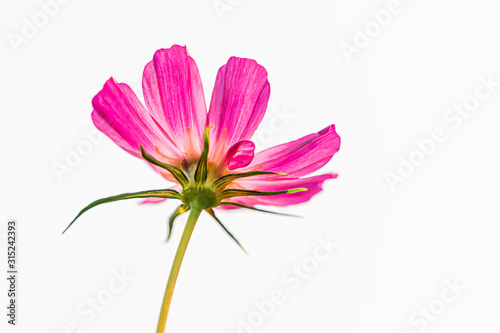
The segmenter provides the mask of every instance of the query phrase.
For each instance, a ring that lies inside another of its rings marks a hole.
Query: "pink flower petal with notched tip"
[[[192,129],[191,137],[196,148],[200,153],[203,132],[207,116],[207,112],[201,80],[197,66],[193,59],[189,56],[185,47],[175,45],[170,48],[156,51],[152,61],[146,65],[143,74],[143,89],[146,105],[160,125],[172,138],[180,149],[182,145],[187,127]]]
[[[223,201],[234,202],[248,206],[263,205],[285,206],[305,202],[309,200],[322,190],[322,185],[325,180],[336,178],[338,174],[326,174],[304,178],[267,180],[250,180],[250,177],[246,180],[240,180],[234,181],[230,187],[258,191],[276,191],[287,190],[297,188],[306,188],[306,191],[280,195],[270,196],[235,197]],[[231,206],[219,206],[218,208],[226,209],[231,208]]]
[[[207,125],[215,126],[210,134],[213,142],[213,147],[224,143],[227,148],[242,140],[246,140],[250,139],[260,123],[264,115],[268,103],[270,92],[270,87],[267,77],[267,71],[253,60],[241,58],[231,57],[226,64],[219,69],[214,88],[208,114]]]
[[[135,94],[129,86],[123,83],[118,83],[111,77],[105,84],[102,90],[93,98],[92,103],[94,109],[92,118],[96,127],[109,137],[124,149],[136,156],[140,156],[140,145],[142,145],[148,153],[154,153],[156,146],[160,146],[165,150],[172,154],[177,154],[178,149],[169,142],[159,130],[152,120],[150,114],[140,102]]]
[[[297,140],[270,148],[256,154],[251,164],[244,171],[255,170],[261,170],[286,173],[290,176],[294,176],[298,177],[310,174],[325,165],[339,149],[341,140],[335,130],[335,126],[331,125],[317,133],[311,134]],[[260,176],[260,178],[271,178],[268,176]]]

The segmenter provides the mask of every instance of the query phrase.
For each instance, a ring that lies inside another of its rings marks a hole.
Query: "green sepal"
[[[228,202],[221,202],[220,205],[231,206],[248,209],[260,212],[278,215],[285,216],[293,217],[302,218],[302,216],[277,212],[261,209],[249,206],[243,205],[238,203]]]
[[[188,211],[189,211],[190,207],[189,205],[183,204],[179,206],[170,217],[168,221],[168,233],[166,241],[168,241],[170,238],[172,234],[173,225],[176,218],[180,215]]]
[[[259,175],[273,175],[286,176],[287,174],[273,172],[267,171],[251,171],[251,172],[228,174],[219,178],[214,182],[212,186],[216,189],[220,189],[219,188],[236,179],[249,177]]]
[[[219,225],[233,240],[244,252],[245,254],[249,254],[235,237],[222,223],[217,217],[215,214],[214,210],[211,208],[210,209],[206,209],[206,210],[214,219]]]
[[[205,128],[204,135],[204,143],[203,150],[197,165],[195,173],[195,181],[200,184],[206,183],[205,182],[207,178],[208,161],[209,145],[209,132],[212,128],[212,126],[209,126]]]
[[[189,181],[187,177],[183,171],[176,167],[168,164],[166,164],[157,160],[152,156],[145,152],[144,148],[140,145],[142,157],[147,161],[150,163],[160,167],[170,172],[172,175],[183,188],[188,185]]]
[[[295,189],[286,190],[278,191],[265,192],[263,191],[257,191],[237,189],[228,189],[223,191],[218,197],[219,201],[227,198],[243,196],[272,196],[277,195],[294,193],[303,191],[307,191],[307,189],[305,188],[297,188]]]
[[[144,191],[132,193],[125,193],[118,195],[112,196],[105,198],[99,199],[91,203],[81,210],[68,226],[63,232],[63,234],[67,231],[72,224],[85,212],[94,207],[101,204],[122,200],[136,198],[148,198],[152,197],[167,198],[171,198],[180,199],[180,195],[177,191],[169,189],[165,189],[163,190],[156,190]]]

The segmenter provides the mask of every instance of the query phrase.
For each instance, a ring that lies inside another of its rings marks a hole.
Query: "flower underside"
[[[266,175],[287,176],[287,174],[267,171],[255,171],[225,174],[211,181],[210,172],[208,164],[209,144],[209,132],[212,126],[205,127],[203,149],[195,168],[183,163],[183,169],[159,161],[148,154],[141,145],[141,155],[146,161],[168,171],[182,187],[182,192],[171,189],[152,190],[121,194],[97,200],[83,208],[63,232],[63,235],[69,228],[83,213],[100,204],[135,198],[154,198],[177,199],[183,202],[168,219],[168,233],[167,240],[170,239],[174,222],[177,217],[193,208],[207,211],[230,237],[246,252],[237,240],[215,215],[213,208],[219,206],[233,206],[263,212],[282,215],[293,216],[293,215],[278,213],[236,203],[223,201],[226,199],[236,197],[261,196],[270,196],[294,193],[307,190],[305,187],[279,191],[260,191],[228,188],[233,180],[260,175]]]

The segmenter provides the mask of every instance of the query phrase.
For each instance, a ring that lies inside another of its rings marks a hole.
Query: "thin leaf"
[[[144,148],[140,145],[142,157],[147,161],[168,171],[172,174],[172,175],[183,188],[188,185],[189,181],[187,177],[184,173],[183,171],[176,167],[168,164],[166,164],[157,160],[152,156],[145,152]]]
[[[96,200],[82,209],[63,232],[63,234],[67,231],[72,224],[85,212],[94,207],[101,204],[122,200],[136,198],[148,198],[152,197],[167,198],[173,198],[180,199],[180,195],[177,191],[169,189],[163,190],[156,190],[144,191],[132,193],[126,193]]]
[[[207,177],[207,162],[209,150],[209,132],[213,126],[209,126],[205,128],[204,135],[204,145],[202,153],[198,162],[197,167],[195,173],[195,181],[198,183],[203,183],[206,181]]]
[[[182,214],[188,211],[189,211],[190,207],[189,205],[182,204],[182,205],[178,207],[175,211],[170,217],[168,223],[168,233],[166,241],[167,241],[170,239],[172,232],[174,222],[177,217]]]
[[[303,191],[307,191],[307,189],[305,188],[297,188],[295,189],[286,190],[278,191],[265,192],[263,191],[257,191],[237,189],[228,189],[223,191],[218,197],[221,200],[228,198],[234,197],[245,196],[271,196],[285,194],[289,194]]]
[[[286,176],[286,174],[267,171],[250,171],[252,172],[238,173],[230,174],[223,176],[219,178],[211,185],[217,189],[236,179],[249,177],[259,175],[275,175]]]
[[[245,253],[245,254],[249,254],[235,237],[222,223],[216,216],[215,213],[212,208],[206,210],[214,219],[221,227],[236,243]]]
[[[221,202],[220,205],[233,206],[237,207],[242,208],[248,209],[256,211],[261,212],[272,214],[284,216],[294,217],[298,218],[302,218],[302,216],[290,214],[283,213],[266,210],[253,207],[240,204],[231,202]]]

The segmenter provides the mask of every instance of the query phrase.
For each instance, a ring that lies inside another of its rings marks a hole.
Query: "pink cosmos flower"
[[[203,134],[206,127],[211,125],[207,181],[209,183],[224,175],[256,171],[270,171],[287,175],[260,175],[232,180],[226,188],[245,190],[273,192],[306,187],[305,191],[269,196],[243,196],[224,199],[221,203],[228,204],[232,203],[253,207],[257,204],[283,206],[305,202],[319,192],[324,181],[338,176],[331,173],[310,177],[304,177],[325,165],[340,148],[340,139],[333,125],[294,141],[273,147],[255,154],[255,146],[251,139],[265,113],[270,93],[266,69],[253,60],[233,57],[218,72],[208,113],[200,76],[195,62],[189,55],[185,47],[175,45],[168,49],[159,49],[151,61],[145,66],[142,85],[146,107],[142,104],[128,85],[109,79],[92,101],[93,107],[92,118],[95,126],[121,147],[137,157],[142,158],[141,148],[156,160],[176,167],[184,171],[187,177],[192,177],[203,150]],[[180,185],[169,171],[156,165],[152,166],[168,181],[177,182],[175,189],[181,189]],[[158,202],[166,198],[145,200],[147,202]],[[223,205],[217,207],[226,208],[231,206]]]
[[[210,105],[207,111],[201,79],[195,61],[189,56],[186,47],[175,45],[170,48],[158,50],[144,69],[142,83],[145,107],[129,86],[110,78],[92,101],[93,108],[92,117],[95,126],[122,148],[136,157],[144,159],[167,180],[175,184],[170,190],[148,191],[115,196],[92,203],[78,215],[100,203],[139,197],[146,198],[145,203],[157,203],[169,198],[181,199],[183,203],[171,217],[169,235],[175,217],[191,208],[190,198],[199,187],[209,198],[205,209],[215,218],[212,208],[247,208],[259,210],[256,205],[285,206],[305,202],[322,190],[322,184],[326,179],[336,178],[337,174],[330,173],[306,177],[326,164],[340,148],[340,138],[332,125],[294,141],[276,146],[255,154],[255,144],[250,140],[264,116],[270,95],[270,86],[265,69],[254,60],[232,57],[218,71]]]
[[[254,60],[232,57],[218,71],[208,112],[206,106],[200,75],[195,62],[189,55],[185,47],[175,45],[170,48],[157,50],[151,61],[145,66],[142,84],[145,104],[144,106],[129,86],[110,78],[92,101],[93,108],[92,119],[96,127],[127,152],[146,161],[167,180],[175,184],[167,189],[127,193],[98,200],[85,207],[71,223],[87,210],[99,204],[131,198],[145,198],[146,203],[160,202],[166,199],[178,199],[183,202],[169,219],[169,237],[175,217],[187,211],[191,211],[174,263],[165,296],[158,332],[163,331],[173,288],[186,246],[197,219],[203,210],[207,211],[234,240],[239,243],[215,216],[213,208],[245,208],[263,211],[257,205],[285,206],[305,202],[321,191],[323,182],[338,175],[331,173],[306,177],[324,166],[340,148],[340,138],[332,125],[296,140],[255,153],[255,145],[251,139],[265,113],[270,93],[266,70]]]

